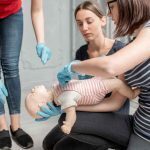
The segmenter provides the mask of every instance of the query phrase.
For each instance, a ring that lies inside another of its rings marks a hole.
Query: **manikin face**
[[[46,90],[45,86],[41,85],[40,86],[36,86],[32,89],[32,93],[42,98],[43,99],[47,99],[48,101],[49,95],[47,89]]]
[[[39,85],[41,86],[36,86],[30,91],[32,92],[28,94],[26,98],[25,103],[26,108],[30,115],[34,118],[40,118],[37,114],[37,113],[40,109],[41,106],[45,106],[46,108],[46,104],[48,101],[52,101],[52,97],[51,99],[50,95],[47,90],[43,85]]]
[[[117,1],[115,0],[107,0],[108,7],[109,9],[108,16],[110,16],[114,22],[114,24],[117,24],[118,20],[118,8]]]
[[[96,38],[100,36],[100,38],[102,33],[103,35],[102,28],[103,27],[106,25],[106,21],[105,17],[101,18],[100,18],[95,14],[91,11],[84,9],[80,10],[79,10],[76,15],[76,19],[77,25],[81,33],[86,41],[89,42],[96,39]]]

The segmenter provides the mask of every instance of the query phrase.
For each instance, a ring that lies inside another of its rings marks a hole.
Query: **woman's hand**
[[[0,79],[0,103],[4,104],[4,100],[7,95],[8,97],[8,93],[6,88],[2,81]]]
[[[65,86],[72,78],[76,76],[79,80],[83,80],[92,78],[94,76],[88,75],[82,75],[74,71],[72,71],[71,66],[73,64],[78,62],[74,61],[64,67],[59,73],[58,71],[57,78],[61,86]]]
[[[59,73],[58,71],[57,78],[61,86],[65,86],[74,76],[78,76],[79,74],[73,71],[71,67],[73,63],[74,64],[80,62],[78,61],[74,61],[64,67]]]
[[[62,70],[58,72],[57,77],[58,80],[60,85],[63,86],[65,86],[72,78],[71,72],[69,71],[70,65],[71,64],[67,65],[62,69]]]
[[[37,44],[36,48],[37,54],[40,58],[43,64],[47,64],[45,63],[50,59],[52,54],[51,53],[50,49],[47,47],[46,46],[44,43],[40,43],[38,44]]]
[[[91,79],[91,78],[95,76],[87,75],[78,75],[78,79],[81,80]]]

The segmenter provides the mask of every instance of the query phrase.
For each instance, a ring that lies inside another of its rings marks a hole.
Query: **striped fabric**
[[[133,128],[135,133],[142,138],[150,142],[150,59],[149,59],[145,61],[144,62],[137,66],[133,69],[127,72],[126,71],[125,78],[129,85],[135,87],[139,87],[141,90],[141,92],[139,96],[139,106],[137,110],[134,115],[134,126]],[[150,27],[150,21],[145,24],[145,27]]]
[[[78,101],[78,105],[89,105],[96,104],[103,100],[103,99],[108,92],[109,92],[105,86],[100,78],[97,78],[95,77],[90,79],[84,80],[71,80],[65,87],[61,87],[58,83],[54,84],[53,89],[55,98],[59,96],[63,91],[75,91],[81,94],[82,98],[79,100]]]

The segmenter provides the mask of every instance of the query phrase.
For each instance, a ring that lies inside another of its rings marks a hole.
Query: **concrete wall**
[[[23,4],[24,20],[24,32],[22,49],[20,61],[20,72],[22,89],[28,89],[34,86],[34,85],[43,84],[47,85],[49,87],[54,80],[56,80],[56,75],[60,68],[71,61],[74,57],[74,53],[79,47],[85,43],[78,30],[77,29],[76,24],[74,18],[74,11],[77,5],[84,0],[43,0],[44,5],[45,23],[45,37],[47,46],[52,50],[53,55],[51,60],[45,65],[42,64],[40,60],[37,56],[35,46],[36,48],[35,34],[34,36],[33,28],[31,22],[30,11],[30,7],[31,3],[30,0],[25,0]],[[112,33],[112,23],[110,23],[108,18],[108,23],[106,27],[106,35],[111,37]],[[101,9],[106,12],[105,8],[105,0],[98,0],[101,4]]]
[[[69,0],[43,0],[44,4],[45,24],[45,37],[47,46],[52,50],[52,55],[53,53],[52,59],[45,65],[42,64],[40,60],[37,56],[35,47],[36,43],[32,25],[31,23],[30,10],[30,0],[26,0],[23,4],[24,18],[24,33],[22,49],[20,63],[20,72],[22,87],[22,89],[27,89],[35,85],[40,84],[45,84],[50,86],[50,85],[56,78],[56,72],[61,69],[59,68],[70,61],[71,37],[71,20],[70,22],[71,16],[71,7],[70,9],[71,1]]]

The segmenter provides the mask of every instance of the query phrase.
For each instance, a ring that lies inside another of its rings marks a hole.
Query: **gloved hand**
[[[47,102],[47,104],[48,108],[43,106],[40,107],[40,111],[37,112],[37,115],[41,116],[42,118],[35,119],[35,121],[44,121],[50,118],[51,117],[56,116],[62,113],[61,108],[59,107],[55,107],[52,102]]]
[[[5,97],[8,96],[8,93],[6,88],[2,81],[0,79],[0,101],[3,105],[5,103],[4,100]]]
[[[89,79],[93,77],[92,75],[78,75],[78,79],[81,80]]]
[[[37,44],[36,48],[37,54],[41,59],[42,63],[45,64],[46,64],[46,62],[50,59],[52,54],[51,53],[50,49],[47,47],[46,47],[44,43],[41,43]]]
[[[71,68],[72,64],[79,63],[79,61],[74,61],[64,67],[59,73],[58,71],[57,78],[61,86],[65,86],[73,77],[77,75],[77,76],[80,74],[74,71],[73,72]]]

